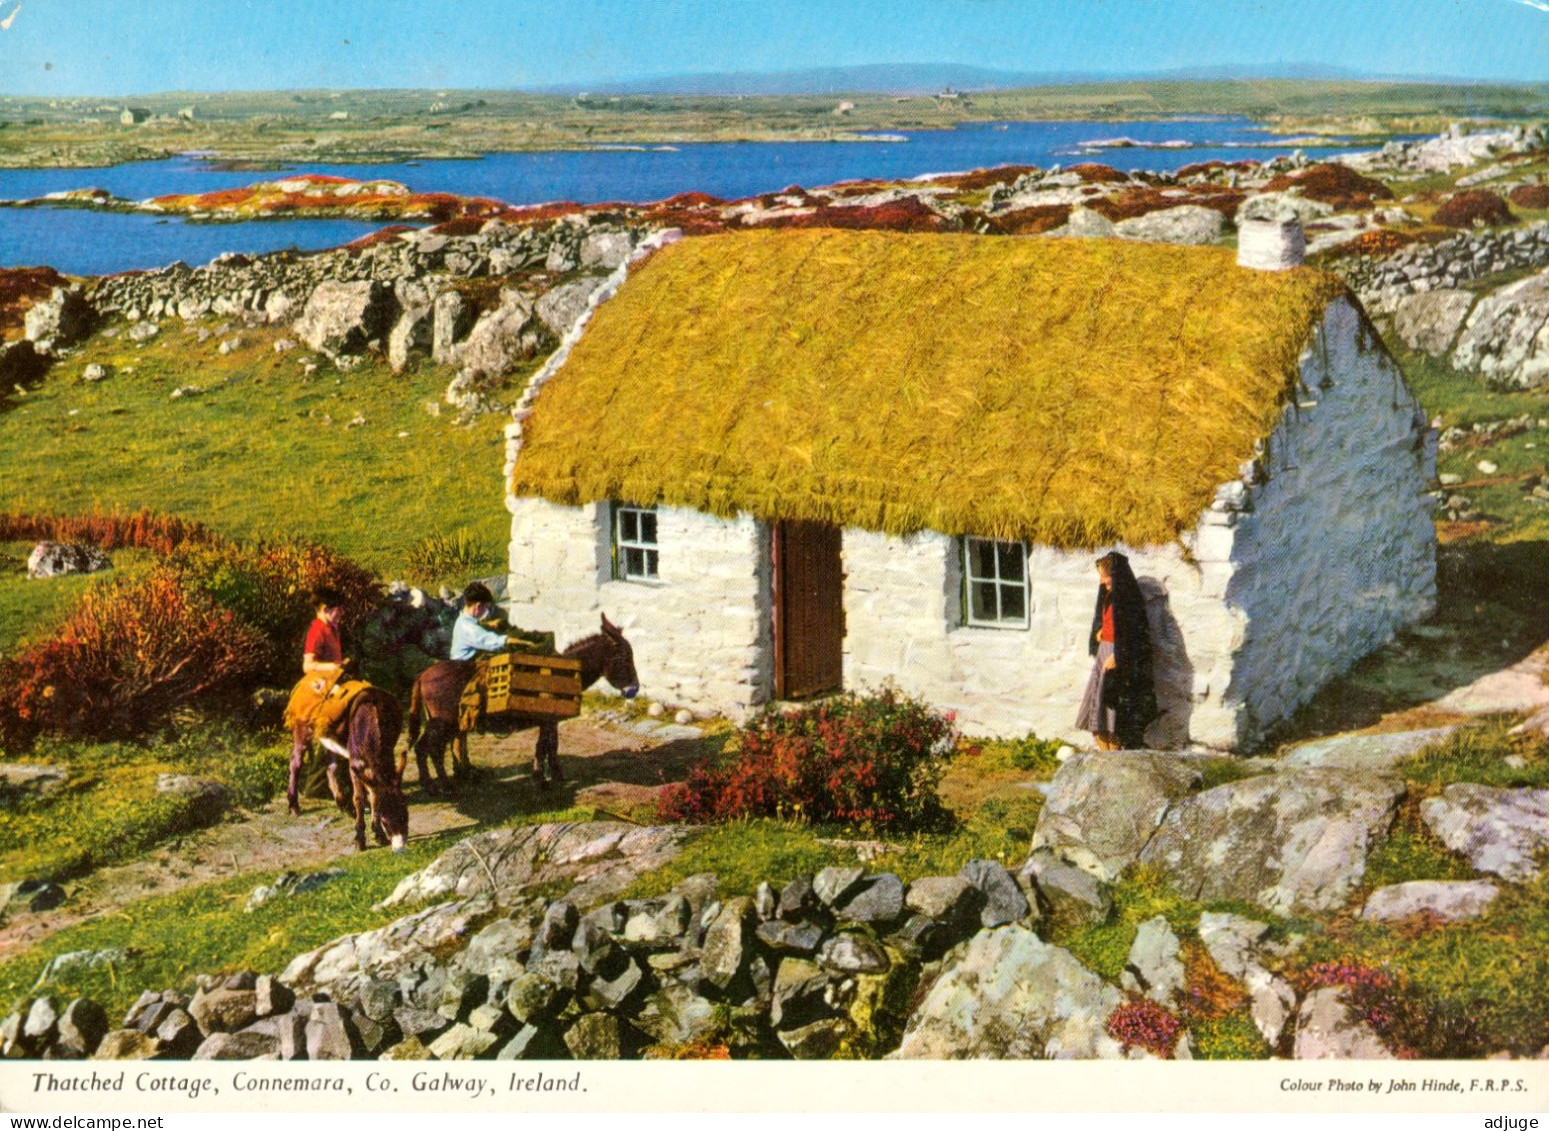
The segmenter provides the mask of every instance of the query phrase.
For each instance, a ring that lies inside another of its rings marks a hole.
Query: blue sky
[[[1186,66],[1317,64],[1370,73],[1549,81],[1549,0],[771,0],[218,0],[0,0],[0,93],[53,95],[146,93],[157,91],[317,87],[520,88],[696,72],[772,71],[871,63],[957,63],[1017,71],[1125,74]]]

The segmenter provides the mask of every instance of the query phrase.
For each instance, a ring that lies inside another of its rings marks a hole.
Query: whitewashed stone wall
[[[1435,602],[1435,539],[1426,487],[1434,475],[1434,438],[1400,374],[1359,312],[1344,300],[1332,304],[1301,362],[1299,396],[1239,479],[1223,484],[1194,531],[1163,547],[1123,547],[1147,596],[1161,717],[1148,731],[1148,744],[1163,748],[1194,744],[1228,750],[1248,743],[1406,625],[1428,614]],[[556,631],[561,645],[596,630],[601,611],[623,626],[634,644],[644,693],[667,702],[738,717],[768,700],[773,686],[768,528],[745,515],[727,521],[672,507],[659,510],[660,578],[657,584],[612,581],[607,506],[564,507],[526,498],[507,502],[513,514],[509,600],[516,624]],[[1067,552],[1034,546],[1029,552],[1030,624],[1025,630],[964,625],[959,540],[932,531],[900,538],[852,528],[843,531],[846,687],[862,690],[889,682],[957,715],[966,733],[995,736],[1037,735],[1089,742],[1073,724],[1091,664],[1086,648],[1096,590],[1095,551]]]
[[[1320,687],[1434,609],[1436,593],[1433,501],[1424,493],[1435,473],[1435,441],[1422,411],[1368,322],[1347,300],[1333,302],[1301,362],[1298,396],[1241,482],[1223,487],[1192,543],[1197,559],[1230,564],[1227,602],[1241,619],[1241,647],[1225,697],[1241,711],[1240,734],[1246,741],[1309,700]]]
[[[1088,743],[1091,736],[1073,726],[1092,662],[1086,650],[1098,583],[1094,563],[1099,554],[1032,547],[1028,559],[1030,625],[1025,629],[969,627],[962,616],[961,550],[957,539],[934,533],[895,537],[852,529],[845,531],[846,616],[845,682],[850,687],[879,686],[887,681],[942,708],[952,708],[967,734],[1009,737],[1030,733]],[[1177,545],[1147,549],[1123,548],[1144,590],[1155,645],[1158,700],[1165,712],[1146,735],[1150,744],[1166,748],[1194,741],[1226,746],[1234,741],[1236,713],[1223,705],[1221,693],[1230,671],[1237,622],[1223,603],[1224,574],[1193,565]]]
[[[560,647],[598,630],[601,613],[622,627],[633,647],[643,695],[668,703],[738,717],[767,700],[772,681],[770,553],[767,528],[747,517],[726,521],[681,508],[658,508],[659,577],[655,582],[613,581],[608,505],[565,507],[539,499],[507,500],[514,517],[507,600],[512,621],[522,627],[554,631]]]

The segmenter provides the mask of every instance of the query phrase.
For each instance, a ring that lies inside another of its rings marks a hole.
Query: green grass
[[[143,551],[125,549],[110,554],[114,569],[88,575],[69,575],[48,579],[28,579],[25,571],[26,559],[34,544],[30,542],[0,543],[0,656],[13,654],[25,644],[39,641],[57,624],[66,617],[82,594],[99,580],[144,572],[152,562],[151,556]]]
[[[1474,1057],[1506,1049],[1520,1056],[1534,1055],[1549,1042],[1549,872],[1531,885],[1506,885],[1483,917],[1469,922],[1413,928],[1355,921],[1311,938],[1296,958],[1299,966],[1321,961],[1354,961],[1391,970],[1438,1015],[1462,1014],[1473,1018],[1481,1032],[1477,1048],[1457,1052]]]
[[[380,851],[343,857],[329,864],[346,874],[305,895],[276,899],[249,913],[243,907],[253,888],[276,877],[262,872],[136,902],[120,911],[59,931],[22,956],[0,964],[0,1002],[14,1004],[30,993],[48,959],[72,951],[126,947],[140,953],[122,968],[82,971],[40,988],[62,1002],[84,994],[103,1004],[115,1022],[144,989],[190,988],[194,975],[249,969],[277,974],[292,957],[341,935],[371,929],[404,915],[404,907],[375,912],[372,905],[389,895],[400,879],[430,862],[451,841],[442,838],[417,842],[402,856]]]
[[[125,861],[166,840],[184,834],[221,815],[219,811],[199,812],[186,796],[157,792],[156,783],[160,773],[178,773],[217,780],[227,786],[231,803],[244,806],[260,805],[280,788],[289,755],[289,744],[271,736],[251,735],[226,728],[200,727],[171,740],[155,740],[143,745],[129,742],[85,743],[45,740],[32,752],[34,760],[66,768],[68,775],[62,787],[47,796],[8,800],[0,806],[0,880],[35,879],[61,881],[109,864]]]
[[[1459,730],[1443,742],[1434,745],[1399,763],[1397,768],[1406,781],[1436,790],[1456,782],[1471,782],[1504,788],[1549,788],[1549,741],[1537,735],[1510,735],[1515,718],[1503,717]],[[1518,761],[1519,765],[1508,764],[1508,758]]]
[[[343,375],[324,362],[313,377],[303,376],[296,351],[277,355],[271,348],[278,330],[241,328],[244,347],[224,357],[217,352],[220,335],[200,344],[168,318],[160,335],[144,345],[98,335],[0,415],[0,466],[7,468],[0,507],[70,514],[96,507],[126,509],[146,507],[198,520],[234,537],[290,535],[328,544],[388,577],[402,573],[426,538],[460,539],[471,549],[466,558],[448,563],[446,578],[421,575],[417,580],[466,582],[465,568],[498,560],[510,533],[503,503],[503,419],[495,413],[466,428],[429,414],[424,405],[439,402],[450,371],[425,364],[397,376],[378,360]],[[113,367],[109,379],[89,385],[78,380],[84,367],[94,361]],[[191,384],[208,390],[203,395],[171,399],[173,389]]]

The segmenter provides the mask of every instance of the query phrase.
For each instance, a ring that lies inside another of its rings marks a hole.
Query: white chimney
[[[1294,218],[1277,220],[1243,220],[1238,226],[1238,265],[1246,268],[1274,271],[1285,270],[1302,265],[1305,255],[1305,237],[1300,221]]]

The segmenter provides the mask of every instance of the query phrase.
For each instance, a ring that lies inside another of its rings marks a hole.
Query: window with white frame
[[[1029,624],[1029,591],[1026,548],[1025,543],[1002,541],[969,536],[962,538],[965,622],[972,626],[1026,629]]]
[[[658,576],[658,544],[657,515],[655,507],[645,507],[618,503],[613,505],[612,535],[613,539],[614,577],[620,580],[656,580]]]

